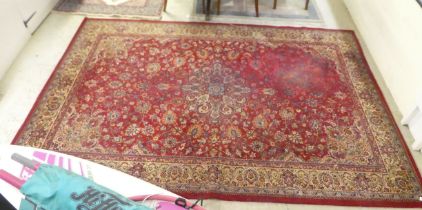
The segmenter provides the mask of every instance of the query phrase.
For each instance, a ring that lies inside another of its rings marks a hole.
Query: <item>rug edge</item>
[[[422,187],[422,176],[412,154],[400,129],[392,111],[389,104],[388,104],[385,96],[377,80],[374,75],[370,66],[365,56],[364,51],[358,38],[355,32],[353,31],[352,35],[357,45],[360,54],[361,54],[363,62],[369,75],[371,80],[374,82],[376,90],[381,97],[381,100],[383,104],[383,106],[386,111],[388,116],[393,123],[394,128],[395,128],[399,135],[399,139],[401,144],[405,151],[407,157],[410,162],[413,169],[417,176],[420,187]]]
[[[45,94],[47,90],[47,88],[54,78],[59,68],[58,68],[63,62],[77,38],[81,31],[83,27],[86,23],[88,19],[87,17],[84,17],[82,21],[78,27],[75,33],[71,39],[64,52],[57,64],[55,66],[52,72],[41,90],[36,99],[25,119],[24,121],[18,130],[11,143],[13,145],[17,145],[17,142],[27,124],[28,124],[31,118],[39,104],[42,98]]]
[[[330,199],[305,198],[283,197],[266,196],[248,195],[229,195],[217,193],[201,193],[202,196],[196,196],[196,193],[183,192],[179,192],[175,191],[175,193],[189,199],[215,199],[227,201],[233,201],[256,202],[285,203],[287,204],[310,205],[325,205],[338,206],[361,207],[371,207],[406,208],[418,208],[422,207],[422,202],[407,202],[399,201],[397,202],[388,200],[384,201],[364,201],[352,200]]]
[[[254,24],[248,23],[250,24],[240,23],[226,23],[218,22],[196,21],[187,21],[159,20],[137,19],[122,19],[110,17],[111,18],[102,18],[90,17],[86,17],[87,21],[91,21],[95,20],[100,21],[98,20],[105,21],[116,21],[137,22],[148,22],[161,23],[165,24],[166,23],[183,24],[202,25],[200,24],[211,25],[217,25],[238,26],[258,27],[273,28],[298,29],[313,30],[330,31],[334,31],[351,33],[355,33],[353,29],[337,29],[318,27],[295,26],[282,26],[270,25]]]

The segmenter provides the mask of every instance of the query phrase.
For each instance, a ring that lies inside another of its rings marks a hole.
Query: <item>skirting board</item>
[[[415,150],[421,150],[422,148],[422,97],[418,102],[415,108],[406,116],[402,119],[401,123],[408,126],[411,133],[415,140],[415,141],[412,145],[412,149]]]

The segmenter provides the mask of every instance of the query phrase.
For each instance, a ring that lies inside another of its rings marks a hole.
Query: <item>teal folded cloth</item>
[[[97,184],[91,180],[58,167],[42,164],[30,179],[29,178],[20,190],[25,195],[27,199],[34,203],[39,209],[56,210],[152,210],[152,209],[130,200],[125,197],[118,194],[109,189]],[[22,207],[28,209],[30,207]]]

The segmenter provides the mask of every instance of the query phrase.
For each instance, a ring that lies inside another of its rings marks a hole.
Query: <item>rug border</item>
[[[370,77],[373,82],[378,93],[381,97],[382,104],[386,111],[395,128],[398,132],[401,145],[404,149],[408,159],[418,179],[420,186],[422,186],[422,176],[411,153],[409,148],[404,139],[404,137],[395,120],[391,110],[381,89],[374,75],[366,58],[362,47],[354,30],[346,29],[334,29],[306,27],[284,26],[278,26],[251,24],[227,23],[198,22],[176,21],[147,20],[131,19],[103,18],[96,18],[84,17],[84,18],[68,45],[65,51],[49,77],[46,83],[37,97],[30,111],[10,144],[16,144],[24,129],[29,122],[35,110],[38,106],[48,87],[55,76],[59,66],[61,65],[68,54],[86,22],[91,20],[106,21],[146,22],[184,24],[219,25],[244,26],[254,27],[275,28],[295,29],[302,30],[311,30],[332,31],[347,32],[352,34],[354,41],[357,45],[359,52],[362,57],[363,62]],[[227,195],[219,193],[200,193],[178,192],[176,190],[176,193],[186,197],[200,197],[204,199],[210,198],[232,201],[276,202],[298,204],[311,204],[324,205],[347,206],[376,207],[394,207],[413,208],[422,207],[422,202],[390,201],[364,201],[352,200],[330,199],[298,198],[294,198],[245,195]]]
[[[196,196],[200,193],[176,192],[177,194],[182,196],[188,199],[216,199],[228,201],[251,202],[259,202],[282,203],[287,204],[310,205],[320,205],[337,206],[360,207],[377,207],[400,208],[417,208],[421,207],[420,202],[407,202],[397,201],[397,202],[389,200],[383,201],[350,200],[338,199],[329,199],[307,198],[280,197],[263,196],[255,195],[237,195],[214,193],[201,193],[202,197]]]
[[[21,135],[23,131],[25,126],[29,123],[31,117],[38,106],[42,98],[47,90],[47,88],[55,76],[59,66],[63,63],[63,61],[68,54],[75,41],[86,22],[87,22],[88,18],[84,17],[77,29],[71,40],[65,50],[62,56],[58,62],[55,66],[54,69],[47,80],[47,81],[41,90],[36,99],[25,120],[20,127],[18,131],[12,141],[11,144],[16,145],[18,139]]]

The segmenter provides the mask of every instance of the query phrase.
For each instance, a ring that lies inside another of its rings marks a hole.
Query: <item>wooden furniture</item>
[[[305,10],[308,10],[308,8],[310,0],[306,0],[305,6]]]
[[[256,13],[256,17],[259,17],[259,0],[255,0],[255,7]],[[305,10],[308,10],[309,5],[310,1],[311,0],[306,0],[305,5]],[[276,9],[277,5],[277,0],[274,0],[273,5],[273,9]]]
[[[167,0],[164,0],[163,11],[166,12],[167,2]]]
[[[206,14],[206,18],[208,19],[210,14],[211,0],[207,0],[206,5],[205,11],[206,10],[204,13]],[[220,10],[221,0],[217,0],[217,15],[221,14],[220,13]],[[204,2],[205,4],[204,0],[202,0],[203,9],[203,11],[205,6]]]
[[[210,14],[211,0],[207,0],[206,4],[205,5],[205,0],[202,0],[203,9],[203,13],[205,13],[207,17],[208,18]],[[255,5],[256,17],[259,17],[259,0],[255,0]],[[220,13],[220,10],[221,0],[217,0],[216,5],[217,3],[217,15],[221,14]],[[306,0],[305,6],[305,10],[308,10],[308,8],[310,0]],[[277,5],[277,0],[274,0],[273,5],[273,9],[276,9]],[[168,0],[164,0],[164,11],[166,11],[167,1]]]

